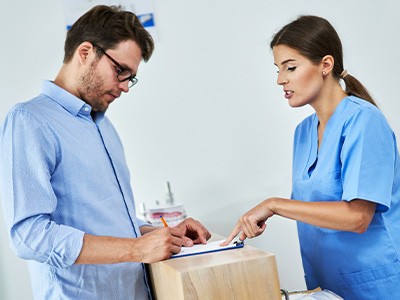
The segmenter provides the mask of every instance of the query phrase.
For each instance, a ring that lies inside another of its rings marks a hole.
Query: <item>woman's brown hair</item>
[[[372,97],[364,86],[354,77],[347,73],[343,66],[343,54],[341,41],[336,31],[333,27],[327,20],[320,17],[307,15],[309,16],[302,16],[290,23],[286,25],[279,31],[275,34],[270,44],[271,50],[274,46],[281,45],[285,45],[296,50],[302,55],[306,57],[311,61],[315,63],[321,62],[322,58],[327,55],[331,55],[334,59],[333,75],[337,80],[342,79],[345,83],[345,93],[349,95],[353,95],[366,100],[377,106]]]

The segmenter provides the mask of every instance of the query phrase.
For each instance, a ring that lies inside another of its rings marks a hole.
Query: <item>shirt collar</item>
[[[44,80],[42,88],[42,93],[48,96],[64,108],[71,114],[76,116],[80,113],[86,115],[90,115],[91,110],[91,106],[86,103],[82,100],[64,89],[60,87],[53,82],[48,80]]]

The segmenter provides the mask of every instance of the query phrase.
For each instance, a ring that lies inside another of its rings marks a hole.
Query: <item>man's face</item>
[[[126,93],[130,90],[128,89],[129,81],[120,82],[117,77],[119,69],[105,54],[99,59],[96,53],[96,48],[94,47],[90,56],[91,62],[87,64],[87,68],[83,72],[78,81],[78,96],[92,107],[92,111],[101,112],[106,111],[109,105],[124,92]],[[116,48],[106,50],[106,53],[110,56],[124,68],[128,70],[134,75],[136,74],[142,58],[140,49],[135,42],[131,40],[127,40],[118,44]]]

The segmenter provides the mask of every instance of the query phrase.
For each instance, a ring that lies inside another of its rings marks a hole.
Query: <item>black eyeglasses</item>
[[[117,68],[116,70],[117,74],[117,79],[121,82],[123,82],[129,80],[128,88],[129,87],[130,88],[135,85],[138,81],[138,79],[133,75],[131,71],[123,67],[114,59],[108,54],[99,46],[92,43],[93,46],[98,48]]]

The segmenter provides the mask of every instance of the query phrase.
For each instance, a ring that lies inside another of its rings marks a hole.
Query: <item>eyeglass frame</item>
[[[119,71],[116,70],[117,74],[117,80],[118,78],[119,82],[123,82],[128,80],[131,82],[128,84],[128,88],[130,88],[134,86],[138,81],[135,74],[134,76],[130,70],[125,68],[120,64],[113,58],[102,48],[96,44],[92,43],[93,46],[97,48],[119,69]],[[120,76],[123,72],[128,72],[130,75],[121,79]]]

